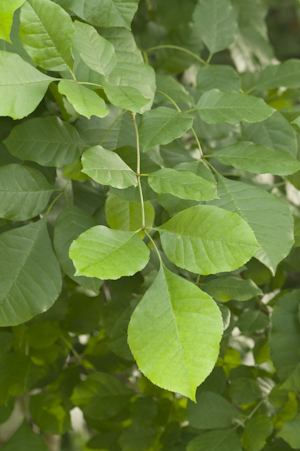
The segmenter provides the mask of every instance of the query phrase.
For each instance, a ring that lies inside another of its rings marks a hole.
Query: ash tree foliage
[[[52,436],[61,436],[61,450],[151,451],[284,451],[300,448],[300,317],[299,313],[300,229],[300,163],[298,156],[300,125],[300,62],[296,58],[279,62],[269,41],[265,19],[269,8],[265,1],[223,0],[4,0],[0,3],[0,275],[0,423],[8,422],[16,402],[22,406],[25,420],[3,446],[2,450],[45,451]],[[84,437],[73,435],[70,412],[76,407],[84,414]]]

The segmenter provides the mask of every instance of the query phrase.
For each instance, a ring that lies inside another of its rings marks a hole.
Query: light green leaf
[[[235,214],[230,214],[222,209],[209,206],[196,206],[183,211],[172,218],[168,222],[157,228],[161,236],[161,240],[163,248],[168,258],[178,266],[198,274],[212,274],[225,271],[231,271],[241,266],[249,260],[259,248],[253,232],[246,222],[240,218]]]
[[[278,436],[282,437],[292,448],[298,450],[300,446],[300,414],[299,414],[294,418],[284,423],[282,430],[278,433]]]
[[[93,115],[97,116],[101,118],[105,117],[109,112],[106,108],[104,100],[93,91],[87,88],[80,84],[70,80],[61,80],[58,85],[58,89],[60,93],[65,95],[76,111],[89,119]]]
[[[116,230],[112,230],[104,226],[96,226],[81,234],[77,240],[72,243],[69,254],[77,271],[75,275],[80,275],[99,278],[103,280],[108,279],[117,279],[124,276],[130,276],[143,269],[148,262],[150,251],[142,240],[133,232],[127,232]]]
[[[197,86],[200,91],[206,92],[212,89],[218,89],[221,91],[239,91],[240,87],[240,78],[239,76],[232,66],[220,65],[210,65],[199,69],[197,76]]]
[[[43,166],[58,167],[62,167],[70,165],[78,158],[84,145],[77,131],[72,125],[62,121],[56,116],[50,116],[52,117],[35,118],[27,121],[14,127],[8,138],[4,142],[12,155],[22,160],[34,161]]]
[[[245,183],[230,180],[219,175],[218,178],[218,193],[219,199],[211,201],[209,203],[236,213],[242,217],[247,222],[254,232],[257,241],[261,248],[254,256],[269,268],[274,276],[278,263],[289,254],[294,242],[293,235],[293,219],[288,206],[283,202],[273,196],[261,188]]]
[[[81,173],[82,169],[81,158],[75,160],[75,162],[70,165],[65,167],[62,175],[67,178],[69,178],[72,180],[88,180],[90,176],[88,176],[82,172]]]
[[[99,35],[95,28],[87,24],[75,20],[75,34],[73,38],[73,45],[89,68],[107,77],[114,68],[116,66],[117,60],[114,48],[112,44],[104,38]]]
[[[104,185],[108,185],[120,189],[126,188],[133,185],[137,187],[137,177],[130,167],[114,152],[107,150],[100,146],[94,146],[89,149],[83,154],[82,159],[83,172],[88,175],[97,182]]]
[[[38,105],[41,101],[49,85],[54,79],[45,75],[26,62],[18,55],[10,52],[0,51],[0,95],[1,99],[0,108],[0,116],[9,116],[15,119],[21,119],[30,114]]]
[[[138,6],[139,0],[102,0],[100,5],[98,0],[73,0],[69,8],[73,11],[81,18],[95,26],[102,27],[124,27],[130,30],[131,22],[137,10]]]
[[[218,52],[227,48],[234,42],[235,36],[237,33],[237,24],[236,15],[229,0],[200,0],[197,5],[194,11],[193,18],[200,30],[201,36],[203,41],[208,48],[211,54]]]
[[[273,424],[271,419],[265,416],[261,415],[256,415],[247,421],[241,440],[244,448],[248,451],[259,451],[265,446],[267,437],[273,432]]]
[[[233,407],[232,404],[219,394],[208,391],[198,392],[196,399],[197,404],[193,403],[189,401],[188,404],[186,418],[190,425],[191,426],[198,429],[218,429],[225,428],[231,425],[234,419],[239,417],[239,411]]]
[[[105,204],[105,212],[108,225],[113,229],[117,229],[127,231],[135,231],[140,229],[143,227],[142,220],[142,208],[140,203],[132,202],[123,199],[113,193],[110,193]],[[154,209],[150,201],[144,202],[146,227],[152,227],[155,215]]]
[[[30,370],[30,365],[31,363],[29,357],[26,356],[17,351],[16,352],[5,355],[0,358],[1,371],[0,376],[0,401],[1,405],[6,404],[10,397],[23,394],[25,387],[24,381],[28,378]],[[2,321],[1,326],[5,325]]]
[[[7,442],[3,445],[2,449],[5,451],[14,451],[22,449],[24,451],[47,451],[47,447],[42,437],[33,432],[26,419],[22,424]]]
[[[164,107],[160,107],[144,113],[139,126],[140,140],[141,145],[144,151],[148,150],[158,144],[167,144],[180,137],[188,130],[190,129],[193,123],[193,117],[184,113],[179,112],[173,109]]]
[[[128,330],[128,343],[140,369],[153,383],[167,390],[177,392],[195,401],[195,390],[212,371],[219,352],[219,344],[223,329],[222,319],[219,309],[212,299],[193,284],[182,278],[172,273],[162,264],[157,277],[140,302],[132,315]]]
[[[264,145],[272,149],[287,151],[295,158],[297,158],[298,150],[297,134],[288,121],[278,111],[264,122],[261,123],[253,124],[242,123],[242,135],[244,140],[253,142],[254,143]]]
[[[145,98],[137,89],[130,86],[115,86],[106,82],[104,85],[104,90],[107,97],[112,104],[118,107],[128,110],[132,112],[141,113],[143,108],[150,100]]]
[[[75,269],[72,261],[69,257],[69,249],[73,240],[77,239],[80,234],[97,224],[94,218],[84,211],[69,203],[61,212],[56,221],[54,231],[54,238],[53,242],[55,251],[59,262],[64,272],[72,279],[80,285],[84,287],[92,290],[97,294],[102,282],[95,278],[94,279],[75,276]]]
[[[231,300],[241,301],[245,301],[259,295],[262,295],[263,293],[251,279],[246,280],[238,278],[231,276],[225,276],[216,278],[202,285],[202,289],[210,295],[216,299],[222,302],[227,302]]]
[[[11,164],[0,167],[0,217],[11,220],[25,220],[30,219],[38,215],[47,205],[54,188],[50,185],[42,174],[38,170],[19,164]]]
[[[242,141],[229,146],[217,152],[213,152],[213,157],[223,164],[232,166],[238,169],[245,170],[259,174],[270,173],[277,175],[288,175],[300,170],[300,162],[291,156],[289,152],[281,150],[282,151],[275,151],[266,146],[260,144],[256,144],[246,141]]]
[[[197,105],[197,109],[202,120],[209,124],[218,124],[223,122],[227,122],[231,124],[236,124],[242,121],[253,123],[263,121],[273,114],[275,110],[266,104],[263,99],[248,95],[241,94],[235,91],[222,92],[217,89],[213,89],[203,94],[200,99]]]
[[[45,433],[53,435],[62,435],[71,429],[70,415],[68,410],[64,404],[62,398],[56,393],[44,392],[30,397],[30,413],[35,424]]]
[[[186,450],[189,451],[242,451],[242,446],[240,440],[237,435],[236,428],[231,429],[219,430],[214,430],[205,432],[192,440],[188,443]]]
[[[82,410],[84,414],[91,418],[98,420],[109,418],[115,415],[123,409],[129,402],[134,393],[115,377],[108,374],[98,372],[89,375],[86,380],[83,381],[75,387],[71,398],[72,402]]]
[[[1,4],[0,5],[0,39],[2,39],[6,41],[11,43],[10,36],[11,29],[13,21],[13,16],[15,11],[23,4],[25,0],[2,0]]]
[[[281,87],[290,88],[299,88],[300,86],[299,74],[300,68],[300,61],[297,59],[291,59],[277,65],[272,65],[263,70],[257,82],[251,90],[258,89],[267,90]]]
[[[20,36],[21,43],[32,59],[39,66],[47,70],[57,71],[66,70],[73,70],[73,65],[74,61],[71,49],[73,33],[75,32],[72,20],[67,12],[58,5],[49,0],[26,0],[21,9],[20,21],[21,19]]]
[[[272,324],[272,329],[269,338],[269,343],[271,355],[271,359],[277,371],[278,378],[283,381],[290,377],[296,369],[299,362],[300,334],[300,324],[297,316],[299,307],[299,290],[295,290],[282,296],[281,296],[273,311],[271,320]]]
[[[153,190],[159,193],[168,193],[183,199],[202,201],[214,199],[218,196],[217,195],[215,184],[208,181],[196,175],[189,171],[178,171],[174,169],[165,168],[151,174],[148,178],[148,182]]]
[[[19,324],[29,320],[34,316],[47,310],[53,305],[61,290],[61,273],[60,268],[52,248],[51,242],[48,233],[45,220],[41,220],[19,228],[10,230],[0,235],[0,278],[1,282],[0,303],[0,327]]]

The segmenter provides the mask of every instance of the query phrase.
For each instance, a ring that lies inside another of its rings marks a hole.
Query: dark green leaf
[[[273,424],[270,418],[268,418],[262,415],[257,415],[247,421],[242,437],[242,443],[244,447],[247,451],[259,451],[263,448],[266,443],[266,438],[272,433],[273,429]]]
[[[47,447],[42,437],[39,435],[33,432],[26,419],[22,424],[8,441],[1,447],[5,451],[16,451],[21,449],[24,451],[47,451]]]
[[[186,450],[189,451],[242,451],[242,447],[239,439],[236,433],[236,429],[216,430],[205,432],[188,443]]]

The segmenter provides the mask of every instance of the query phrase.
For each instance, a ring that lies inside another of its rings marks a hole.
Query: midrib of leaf
[[[175,235],[185,238],[187,238],[191,240],[197,240],[209,242],[213,242],[225,244],[227,245],[227,244],[239,246],[248,246],[259,247],[257,246],[245,243],[237,243],[225,241],[209,239],[199,238],[186,235],[183,235],[184,232],[181,233],[176,233]],[[161,229],[163,232],[168,233],[171,235],[174,235],[172,232]]]

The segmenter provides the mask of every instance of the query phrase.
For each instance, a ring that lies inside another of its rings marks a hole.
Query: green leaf
[[[211,201],[209,203],[233,212],[235,212],[245,220],[253,230],[258,243],[261,247],[254,256],[269,268],[274,276],[278,263],[289,254],[294,242],[293,235],[293,219],[291,214],[287,205],[264,190],[258,187],[244,183],[231,180],[218,175],[218,193],[219,199]]]
[[[299,290],[295,290],[282,296],[281,296],[272,313],[272,329],[269,339],[269,343],[271,355],[271,359],[277,371],[278,378],[283,381],[291,376],[299,363],[300,331],[300,326],[298,318],[297,318],[299,306]]]
[[[100,146],[94,146],[89,149],[83,154],[82,159],[83,172],[100,184],[107,185],[120,189],[126,188],[133,185],[137,187],[137,177],[130,167],[114,152],[107,150]]]
[[[79,237],[80,234],[97,224],[94,218],[84,211],[69,203],[62,212],[58,215],[55,225],[53,242],[55,251],[59,262],[64,272],[72,279],[80,285],[97,293],[101,285],[101,280],[94,278],[94,279],[83,277],[75,276],[75,269],[72,261],[69,257],[69,249],[72,242]]]
[[[101,296],[96,296],[90,297],[85,295],[81,293],[74,293],[69,297],[68,302],[68,306],[65,320],[63,324],[64,329],[71,332],[75,334],[86,334],[94,332],[99,326],[100,316],[102,308]]]
[[[106,82],[104,85],[104,90],[107,97],[111,103],[118,107],[128,110],[132,112],[141,113],[143,108],[150,100],[150,99],[144,97],[136,88],[129,86],[117,86],[110,84]]]
[[[0,405],[0,424],[2,424],[6,422],[10,417],[14,409],[14,398],[11,397],[7,403],[5,404],[7,405]]]
[[[112,44],[104,38],[99,35],[95,28],[87,24],[75,20],[75,34],[73,38],[73,45],[89,68],[107,77],[114,68],[116,66],[117,60],[114,48]]]
[[[127,0],[125,2],[121,0],[102,0],[101,4],[99,4],[98,0],[73,0],[70,7],[79,17],[95,26],[102,27],[124,27],[130,30],[130,25],[134,15],[137,11],[139,0]]]
[[[132,202],[123,199],[113,193],[110,193],[105,204],[105,211],[108,225],[113,229],[117,229],[127,231],[134,231],[139,230],[143,227],[142,220],[142,208],[140,203]],[[146,227],[152,227],[155,215],[154,209],[150,201],[144,202]]]
[[[41,213],[48,203],[51,195],[54,189],[40,172],[32,168],[18,164],[11,164],[0,167],[0,197],[1,201],[0,208],[0,217],[11,220],[26,220],[34,217]]]
[[[194,99],[180,82],[179,82],[173,77],[169,75],[157,75],[156,77],[157,87],[157,91],[160,91],[160,93],[158,92],[155,99],[155,103],[162,104],[167,103],[171,104],[171,102],[163,95],[161,93],[167,94],[170,98],[178,104],[183,103],[189,105],[194,105]]]
[[[182,278],[173,274],[162,264],[157,277],[136,308],[130,320],[128,331],[128,343],[142,373],[155,384],[167,390],[177,392],[194,400],[197,386],[201,384],[212,370],[218,355],[218,350],[223,328],[220,311],[212,299],[193,284]]]
[[[206,92],[212,89],[218,89],[221,91],[240,91],[240,78],[239,76],[232,66],[220,65],[210,65],[199,69],[197,76],[197,86],[200,91]]]
[[[252,89],[268,90],[277,88],[281,87],[290,88],[299,88],[300,86],[299,76],[300,66],[300,61],[296,59],[291,59],[277,65],[271,65],[264,69],[259,78],[257,82]]]
[[[86,380],[82,381],[75,388],[71,398],[72,402],[82,410],[84,414],[91,418],[99,420],[112,417],[122,410],[129,402],[134,393],[129,389],[114,376],[107,374],[98,372],[89,375]]]
[[[238,30],[237,27],[236,15],[229,0],[200,0],[197,5],[194,11],[193,18],[197,25],[200,29],[200,33],[203,41],[208,48],[211,54],[218,52],[227,48],[233,43]]]
[[[240,316],[236,324],[244,335],[250,335],[256,331],[260,331],[264,329],[270,325],[270,321],[268,316],[263,313],[259,310],[251,310],[247,311],[244,311]]]
[[[258,400],[261,396],[261,391],[259,386],[257,382],[250,378],[245,377],[241,377],[233,381],[229,388],[229,393],[233,403],[240,405],[246,405],[251,404]],[[255,330],[259,330],[260,326]],[[256,313],[252,311],[249,313]],[[252,320],[249,318],[250,322]],[[248,313],[250,312],[246,312],[244,313]],[[254,330],[251,331],[254,332]]]
[[[194,206],[199,205],[199,202],[196,201],[180,199],[179,197],[174,196],[170,194],[160,194],[158,197],[158,201],[159,203],[170,215],[171,216],[184,210],[190,208]]]
[[[130,425],[129,427],[122,432],[121,436],[117,442],[122,446],[122,451],[145,451],[149,449],[154,444],[157,434],[157,427],[151,426],[146,425],[138,427],[134,425]]]
[[[65,95],[76,111],[89,119],[93,115],[97,116],[101,118],[105,117],[109,112],[106,108],[104,100],[95,92],[87,88],[80,84],[70,80],[61,80],[58,85],[58,89],[60,93]]]
[[[278,436],[282,437],[293,449],[299,449],[300,445],[300,414],[299,414],[294,418],[284,423],[282,430],[278,433]]]
[[[59,338],[64,334],[58,322],[52,321],[44,321],[42,322],[37,322],[32,324],[29,329],[25,332],[25,336],[28,341],[28,345],[33,348],[38,349],[46,348],[54,344],[57,340]]]
[[[30,397],[30,413],[35,424],[45,433],[53,435],[62,435],[71,429],[70,415],[63,403],[63,401],[57,393],[45,392]]]
[[[244,448],[248,451],[259,451],[265,446],[267,437],[273,432],[273,424],[271,419],[265,416],[261,415],[256,415],[247,421],[241,440]]]
[[[231,276],[225,276],[223,277],[219,277],[212,280],[203,284],[201,288],[210,295],[216,299],[222,302],[227,302],[231,300],[242,301],[246,301],[256,296],[264,294],[251,279],[245,280]]]
[[[140,143],[144,151],[148,150],[153,147],[159,144],[167,144],[180,137],[188,130],[190,129],[193,123],[193,117],[184,113],[179,112],[173,109],[164,107],[159,107],[150,111],[146,111],[141,120],[139,127],[140,139]]]
[[[4,142],[12,155],[22,160],[34,161],[43,166],[64,167],[72,164],[79,156],[84,145],[76,129],[71,125],[62,121],[57,116],[50,116],[52,117],[35,118],[27,121],[14,127],[8,138]]]
[[[71,49],[73,33],[75,32],[72,20],[67,12],[66,12],[58,5],[49,0],[26,0],[21,9],[21,16],[20,39],[23,46],[35,63],[39,66],[47,70],[55,71],[68,70],[73,70],[73,65],[74,61]]]
[[[264,145],[272,149],[287,151],[295,158],[297,158],[298,150],[297,135],[295,131],[288,121],[278,111],[264,122],[256,124],[250,124],[242,123],[242,135],[244,140],[253,142],[254,143]]]
[[[190,425],[191,426],[198,429],[218,429],[225,428],[231,425],[234,419],[238,418],[240,414],[239,414],[238,410],[233,407],[232,404],[220,395],[209,391],[204,391],[198,393],[196,398],[197,404],[193,403],[189,401],[188,404],[186,418]]]
[[[124,276],[130,276],[143,269],[149,261],[149,250],[143,241],[137,236],[135,232],[127,232],[116,230],[112,230],[104,226],[96,226],[81,234],[77,240],[73,241],[69,254],[77,271],[75,275],[80,275],[99,278],[103,280],[108,279],[117,279]]]
[[[248,95],[241,94],[235,91],[224,92],[214,89],[203,94],[200,99],[196,107],[202,120],[209,124],[217,124],[225,122],[232,124],[236,124],[242,121],[253,123],[263,121],[273,114],[275,110],[266,104],[263,99]]]
[[[21,119],[30,114],[38,105],[41,101],[49,85],[54,79],[45,75],[23,60],[19,55],[3,51],[0,51],[0,95],[1,99],[0,108],[0,116],[9,116],[15,119]]]
[[[225,271],[231,271],[241,266],[249,260],[259,248],[252,230],[238,215],[225,213],[222,209],[209,206],[195,206],[180,213],[161,226],[157,228],[161,236],[161,240],[163,248],[168,258],[178,266],[198,274],[212,274]]]
[[[25,355],[18,352],[14,352],[3,356],[0,359],[1,368],[0,379],[0,404],[6,404],[10,397],[23,394],[25,387],[25,382],[29,375],[31,363],[29,357],[25,356]]]
[[[0,308],[0,327],[19,324],[29,320],[34,316],[47,310],[53,305],[61,290],[61,272],[51,244],[47,229],[45,219],[29,224],[23,227],[10,230],[0,235],[0,277],[1,281]]]
[[[33,432],[27,421],[28,420],[24,420],[22,424],[12,436],[1,448],[5,451],[15,451],[19,449],[23,449],[23,451],[47,451],[47,447],[42,437],[39,435]]]
[[[242,451],[242,447],[239,439],[236,433],[236,429],[234,428],[232,429],[218,430],[214,430],[205,432],[192,440],[188,443],[186,450],[189,451]]]
[[[213,157],[223,164],[232,166],[238,169],[245,170],[259,174],[266,173],[271,173],[277,175],[288,175],[300,170],[300,162],[292,157],[289,152],[281,150],[282,151],[276,151],[260,144],[256,144],[246,141],[242,141],[229,146],[217,152],[213,153]]]
[[[1,2],[0,9],[0,39],[2,39],[6,41],[11,43],[10,37],[11,27],[12,29],[13,18],[14,12],[23,4],[25,0],[4,0]]]
[[[151,174],[148,178],[148,182],[152,189],[159,193],[168,193],[183,199],[202,201],[216,198],[217,196],[215,184],[208,181],[196,175],[189,171],[178,171],[174,169],[165,168]]]

